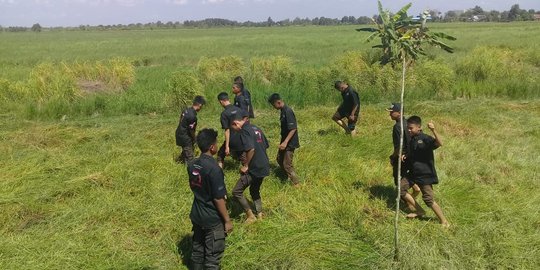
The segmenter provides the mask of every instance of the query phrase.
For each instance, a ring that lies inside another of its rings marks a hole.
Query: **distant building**
[[[533,16],[535,21],[540,21],[540,14],[534,14]]]
[[[474,22],[480,22],[485,21],[487,20],[487,16],[485,15],[475,15],[468,19]]]

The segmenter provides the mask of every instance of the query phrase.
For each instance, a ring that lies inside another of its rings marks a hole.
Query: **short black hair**
[[[339,88],[343,83],[344,85],[344,82],[339,80],[338,80],[334,82],[334,86],[336,89],[340,89]]]
[[[202,153],[204,153],[208,151],[212,145],[217,143],[217,139],[218,133],[216,130],[206,128],[201,130],[198,134],[196,138],[197,142],[197,144]]]
[[[278,93],[274,93],[268,98],[268,102],[273,105],[276,101],[281,100],[282,100],[279,94]]]
[[[233,82],[233,86],[236,86],[242,90],[244,89],[244,87],[243,83],[239,82],[235,82],[234,84]]]
[[[238,109],[236,113],[231,116],[231,120],[235,121],[236,120],[241,120],[245,118],[249,117],[249,116],[248,112],[242,109]]]
[[[222,92],[218,94],[217,98],[220,102],[221,101],[229,100],[229,97],[227,93],[226,92]]]
[[[193,105],[197,105],[195,104],[201,105],[205,105],[206,103],[206,101],[203,96],[198,95],[198,96],[195,97],[193,101]]]
[[[407,124],[415,124],[421,126],[421,123],[422,121],[420,117],[415,115],[416,116],[412,116],[407,119]]]
[[[236,76],[233,81],[236,82],[244,83],[243,82],[243,78],[240,76]]]

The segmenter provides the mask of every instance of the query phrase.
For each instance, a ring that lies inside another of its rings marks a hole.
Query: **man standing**
[[[193,101],[192,106],[184,110],[180,117],[180,121],[175,133],[176,137],[176,145],[180,147],[182,150],[181,154],[174,160],[178,163],[188,163],[193,160],[194,156],[194,149],[195,135],[197,123],[197,112],[201,110],[202,106],[206,103],[205,99],[201,96],[196,96]]]
[[[247,118],[237,114],[234,119],[231,128],[240,133],[241,150],[246,153],[246,161],[240,169],[240,177],[233,190],[233,195],[240,203],[247,215],[246,224],[253,223],[256,219],[247,200],[243,194],[244,190],[249,187],[251,197],[253,201],[258,218],[262,219],[263,215],[262,208],[262,202],[260,192],[261,185],[264,178],[269,175],[270,167],[269,161],[266,150],[269,146],[266,138],[261,129],[247,122]]]
[[[395,121],[395,123],[392,129],[392,138],[394,149],[393,153],[389,157],[391,165],[393,169],[393,173],[394,183],[396,186],[402,181],[408,181],[410,186],[413,190],[412,197],[415,199],[420,192],[420,188],[415,184],[411,181],[409,173],[409,166],[408,162],[403,161],[402,158],[407,155],[408,144],[410,140],[410,136],[408,132],[403,132],[402,131],[406,129],[407,122],[404,116],[401,115],[401,103],[392,103],[390,107],[385,110],[389,113],[390,118]],[[403,139],[402,157],[401,157],[399,155],[400,138],[402,133],[404,135]],[[398,163],[401,162],[401,180],[398,180]],[[414,206],[407,202],[408,206],[411,211],[415,211]],[[403,120],[403,130],[401,128],[400,118]]]
[[[292,109],[286,105],[278,93],[274,93],[269,97],[268,102],[276,109],[280,110],[280,120],[281,138],[277,158],[277,162],[282,170],[286,172],[288,177],[292,182],[294,186],[298,186],[299,181],[294,169],[293,162],[294,150],[300,146],[299,142],[296,117]]]
[[[234,78],[234,83],[238,83],[241,85],[241,89],[242,95],[243,95],[246,102],[247,104],[248,102],[248,108],[249,118],[255,118],[254,113],[254,111],[252,103],[251,94],[250,92],[245,86],[243,78],[240,76],[238,76]]]
[[[210,129],[202,129],[197,136],[197,142],[202,154],[187,166],[190,187],[194,195],[190,216],[193,226],[192,263],[192,269],[219,269],[221,259],[225,249],[225,236],[232,231],[233,227],[226,208],[226,196],[227,192],[225,184],[223,171],[218,167],[217,163],[213,157],[217,152],[217,131]]]
[[[246,97],[242,91],[243,85],[242,83],[233,83],[232,89],[232,93],[235,95],[234,102],[234,106],[235,106],[247,112],[250,118],[253,118],[253,116],[249,115],[250,110],[253,111],[252,107],[251,106],[251,101],[249,97]]]
[[[348,133],[354,136],[357,134],[355,127],[358,120],[360,108],[360,102],[358,92],[353,88],[346,83],[342,81],[336,81],[334,85],[336,90],[340,91],[343,99],[343,101],[338,108],[332,119],[334,121]],[[342,119],[347,118],[347,124],[344,123]]]
[[[245,154],[241,151],[239,151],[239,133],[230,131],[230,129],[233,119],[236,114],[246,115],[247,118],[247,112],[245,112],[241,109],[231,104],[229,98],[228,94],[225,92],[221,92],[217,97],[220,104],[224,109],[221,114],[220,121],[222,128],[225,133],[225,140],[223,144],[220,148],[217,156],[218,164],[222,169],[223,167],[225,157],[231,155],[235,159],[241,161],[243,164],[245,161]]]

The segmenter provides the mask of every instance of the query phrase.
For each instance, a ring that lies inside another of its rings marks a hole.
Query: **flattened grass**
[[[455,100],[442,102],[421,102],[407,106],[407,111],[434,120],[443,138],[444,146],[436,151],[436,165],[442,181],[435,189],[436,198],[453,226],[447,232],[437,224],[432,213],[428,212],[431,220],[400,220],[403,261],[397,266],[392,260],[394,190],[388,158],[391,151],[391,121],[384,110],[386,104],[362,106],[360,136],[351,140],[330,121],[334,107],[324,107],[296,110],[302,147],[295,153],[295,164],[304,186],[296,190],[275,171],[263,182],[262,195],[267,218],[250,226],[243,226],[243,215],[235,203],[230,202],[235,228],[229,239],[222,266],[226,269],[365,269],[397,267],[407,269],[533,268],[540,264],[539,171],[537,154],[540,150],[540,101]],[[2,115],[0,119],[0,180],[0,265],[1,269],[185,269],[184,262],[189,259],[190,210],[192,195],[186,182],[185,168],[172,162],[175,153],[173,133],[177,123],[177,115],[146,114],[137,116],[104,117],[100,116],[53,121],[26,121],[11,115]],[[278,111],[259,107],[254,122],[266,132],[271,144],[269,155],[273,165],[279,138]],[[200,113],[200,127],[218,127],[218,112],[211,109]],[[238,176],[236,164],[228,161],[226,169],[226,184],[231,189]]]

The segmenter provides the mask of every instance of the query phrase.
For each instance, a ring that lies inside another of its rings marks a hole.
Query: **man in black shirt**
[[[241,149],[246,153],[246,163],[241,167],[240,172],[241,175],[233,190],[233,195],[239,202],[245,210],[247,217],[246,223],[253,223],[256,219],[252,211],[250,206],[243,194],[244,190],[249,187],[251,196],[259,219],[263,218],[262,209],[262,202],[260,194],[260,188],[264,177],[269,176],[270,166],[266,150],[269,146],[266,138],[262,130],[255,126],[250,124],[245,117],[236,114],[231,127],[235,132],[240,132]]]
[[[221,92],[218,96],[218,100],[220,104],[224,109],[221,114],[220,120],[221,126],[225,131],[225,140],[223,144],[220,148],[218,152],[218,164],[222,169],[225,157],[231,155],[235,159],[241,161],[243,164],[245,161],[245,155],[239,148],[239,134],[230,130],[231,125],[235,114],[241,114],[247,117],[247,113],[241,109],[231,104],[227,93]]]
[[[411,180],[418,185],[421,191],[423,200],[428,207],[432,208],[440,223],[445,227],[450,226],[443,213],[441,207],[434,201],[433,185],[438,183],[438,179],[434,163],[434,155],[433,151],[442,145],[441,139],[435,129],[433,122],[428,122],[428,128],[433,132],[434,137],[424,134],[421,127],[421,118],[417,116],[411,116],[407,121],[407,128],[411,137],[406,157],[410,165],[411,170]],[[416,213],[409,213],[408,217],[424,216],[425,212],[416,202],[414,198],[407,192],[408,184],[406,181],[402,181],[401,198],[416,209]]]
[[[360,102],[358,92],[346,83],[342,81],[336,81],[334,86],[339,92],[340,90],[343,100],[343,101],[338,108],[332,119],[348,133],[349,133],[353,136],[357,134],[355,128],[356,124],[358,120],[360,108]],[[342,118],[347,118],[347,125],[343,122]]]
[[[245,87],[243,78],[240,76],[238,76],[234,78],[234,83],[239,83],[241,86],[241,92],[244,97],[244,98],[248,105],[248,108],[249,118],[255,118],[254,113],[254,111],[252,103],[251,94],[247,88]]]
[[[205,99],[201,96],[196,96],[193,101],[192,106],[183,111],[180,117],[180,121],[175,133],[176,137],[176,145],[181,147],[182,151],[180,155],[175,159],[177,163],[189,163],[194,157],[194,149],[195,135],[197,123],[197,112],[201,110],[202,106],[206,103]]]
[[[286,105],[278,93],[274,93],[269,97],[268,102],[276,109],[280,110],[280,120],[281,138],[277,158],[277,162],[282,170],[284,170],[294,186],[298,186],[299,181],[294,169],[293,162],[293,157],[295,149],[300,147],[299,142],[296,117],[292,109]]]
[[[390,107],[386,109],[389,113],[391,119],[395,121],[392,131],[392,138],[394,149],[393,153],[389,156],[393,170],[393,174],[394,182],[396,186],[402,181],[408,181],[410,186],[413,190],[412,195],[415,199],[420,192],[419,186],[410,181],[409,168],[408,163],[401,158],[399,156],[400,138],[402,133],[404,134],[402,152],[402,157],[406,155],[410,138],[409,132],[402,132],[401,126],[400,119],[404,120],[403,121],[403,129],[406,130],[407,123],[405,117],[401,113],[401,103],[392,103]],[[398,162],[401,162],[401,178],[398,182]],[[409,204],[408,207],[414,212],[414,207]]]
[[[192,262],[192,269],[219,269],[221,259],[225,249],[225,240],[226,234],[231,232],[233,227],[226,208],[226,196],[227,192],[223,172],[219,167],[213,157],[217,152],[217,131],[210,129],[202,129],[197,136],[197,142],[202,154],[187,166],[187,171],[189,178],[189,184],[194,196],[190,216],[193,225]]]
[[[246,95],[244,95],[242,91],[243,85],[242,83],[233,83],[232,90],[232,91],[235,96],[234,101],[234,105],[239,108],[240,108],[248,113],[248,116],[250,116],[250,118],[254,118],[249,114],[250,108],[252,111],[250,97],[246,97]]]

